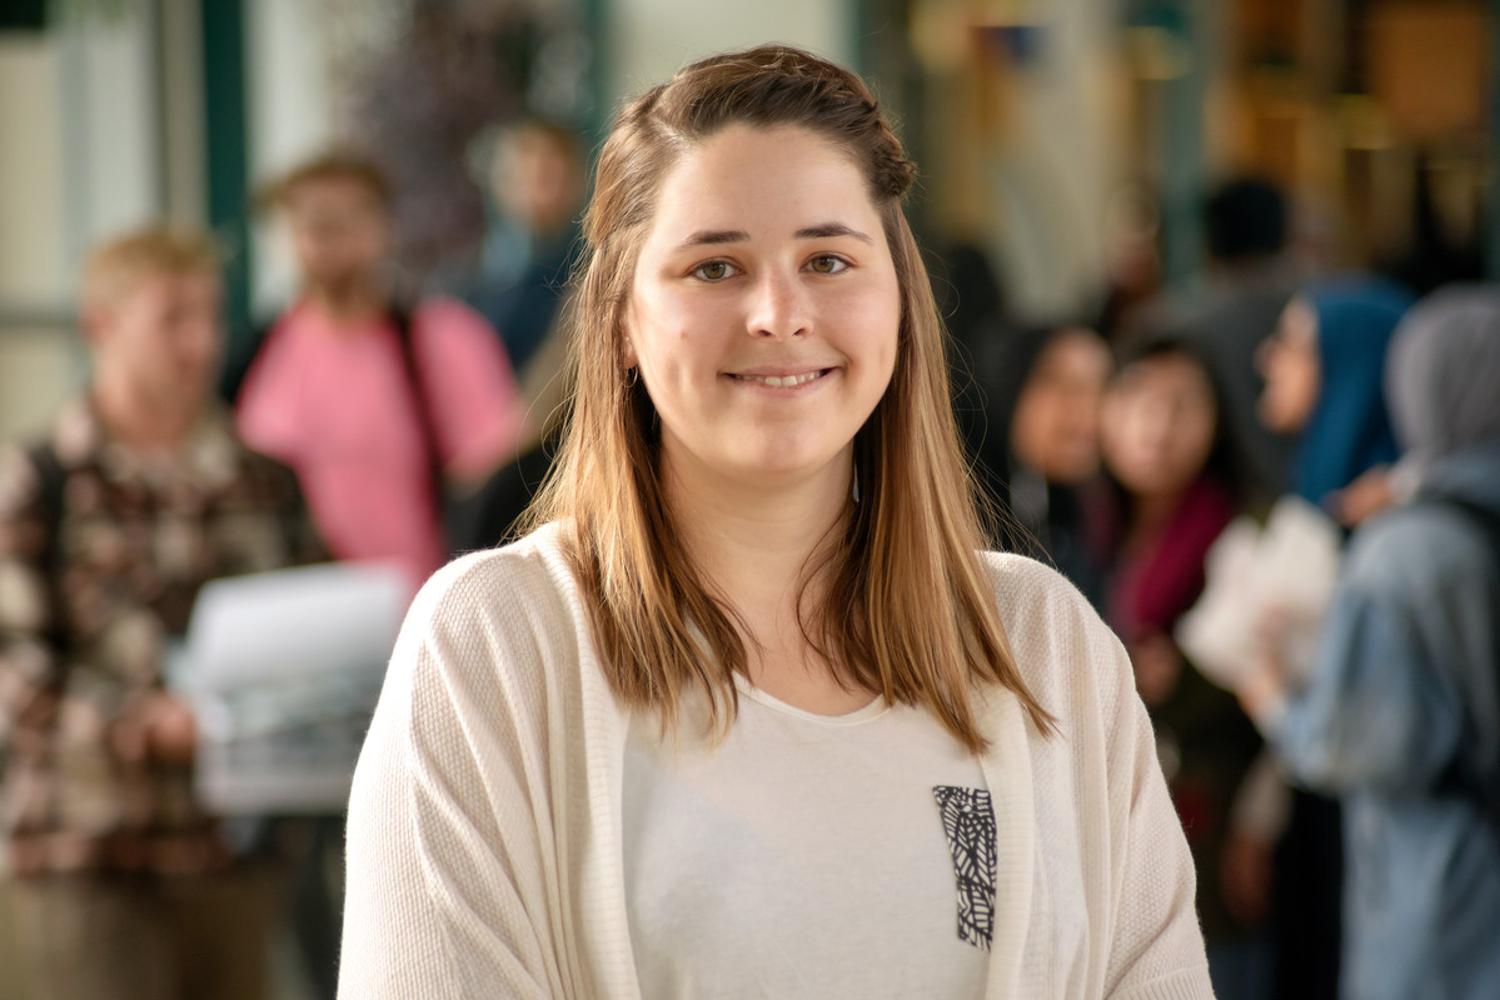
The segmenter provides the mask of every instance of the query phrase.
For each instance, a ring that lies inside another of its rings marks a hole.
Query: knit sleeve
[[[1077,589],[1055,570],[1022,556],[989,555],[1010,641],[1029,689],[1058,720],[1059,732],[1035,738],[1048,742],[1047,764],[1038,766],[1035,784],[1039,795],[1066,795],[1070,806],[1060,813],[1080,825],[1076,832],[1054,827],[1042,834],[1050,842],[1079,844],[1076,856],[1064,849],[1060,856],[1082,867],[1091,937],[1085,995],[1120,1000],[1211,1000],[1213,995],[1195,903],[1196,881],[1194,862],[1159,765],[1152,726],[1135,689],[1134,672],[1122,644]]]
[[[1107,996],[1113,1000],[1211,1000],[1213,995],[1195,903],[1196,881],[1194,863],[1159,764],[1152,729],[1143,704],[1136,694],[1129,660],[1117,638],[1106,637],[1111,660],[1100,676],[1112,688],[1113,720],[1105,731],[1112,855],[1111,899],[1112,921],[1106,978]]]
[[[495,591],[495,577],[473,571],[482,555],[455,563],[433,578],[416,601],[396,646],[384,691],[356,771],[348,819],[347,889],[339,994],[345,1000],[386,1000],[509,997],[531,1000],[566,995],[554,948],[545,877],[552,838],[547,802],[545,709],[538,651],[525,639],[525,623],[494,615],[493,606],[510,598]]]

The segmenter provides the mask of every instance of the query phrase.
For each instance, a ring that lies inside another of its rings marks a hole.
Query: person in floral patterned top
[[[265,992],[264,944],[272,913],[268,879],[236,858],[215,819],[196,802],[191,783],[197,728],[191,711],[163,683],[167,644],[184,633],[199,588],[214,578],[316,562],[322,555],[292,472],[245,447],[210,394],[221,347],[217,261],[212,244],[201,235],[152,228],[108,243],[92,256],[85,277],[81,317],[94,365],[90,385],[64,410],[43,442],[8,449],[0,461],[0,812],[23,950],[37,997],[259,997]]]

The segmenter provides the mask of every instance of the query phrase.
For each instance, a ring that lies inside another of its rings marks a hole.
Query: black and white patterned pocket
[[[957,886],[957,925],[959,939],[987,951],[992,944],[996,895],[996,822],[989,790],[969,787],[938,785],[933,790],[952,858]]]

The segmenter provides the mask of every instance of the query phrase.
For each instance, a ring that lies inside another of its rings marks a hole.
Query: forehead
[[[166,303],[185,297],[197,297],[216,294],[220,288],[219,277],[214,269],[206,266],[201,268],[192,267],[181,269],[158,269],[141,272],[121,288],[121,298],[138,301],[147,300],[157,303]]]
[[[1080,328],[1067,328],[1052,336],[1037,357],[1032,369],[1032,375],[1050,375],[1062,373],[1078,373],[1102,379],[1107,375],[1110,364],[1109,350],[1096,334]]]
[[[331,174],[306,178],[295,183],[286,193],[285,204],[291,214],[331,210],[347,210],[353,208],[366,208],[376,212],[383,211],[382,198],[366,181],[352,174]]]
[[[1188,387],[1207,390],[1209,384],[1207,374],[1200,363],[1190,355],[1178,350],[1167,350],[1131,361],[1119,373],[1117,384],[1125,388],[1138,388],[1149,382],[1153,387],[1168,385],[1177,388]]]
[[[745,230],[753,238],[785,235],[811,222],[836,221],[873,225],[879,214],[870,197],[864,176],[848,151],[810,130],[794,126],[759,127],[733,124],[685,150],[668,169],[659,190],[648,243],[667,241],[675,244],[693,232],[705,229]]]

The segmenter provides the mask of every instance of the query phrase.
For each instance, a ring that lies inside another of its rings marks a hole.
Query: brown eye
[[[838,274],[847,269],[849,265],[842,258],[828,254],[823,254],[810,259],[808,266],[813,272],[826,275]]]
[[[710,282],[718,282],[730,277],[734,272],[733,266],[726,261],[711,261],[700,265],[693,270],[692,274],[702,280]]]

